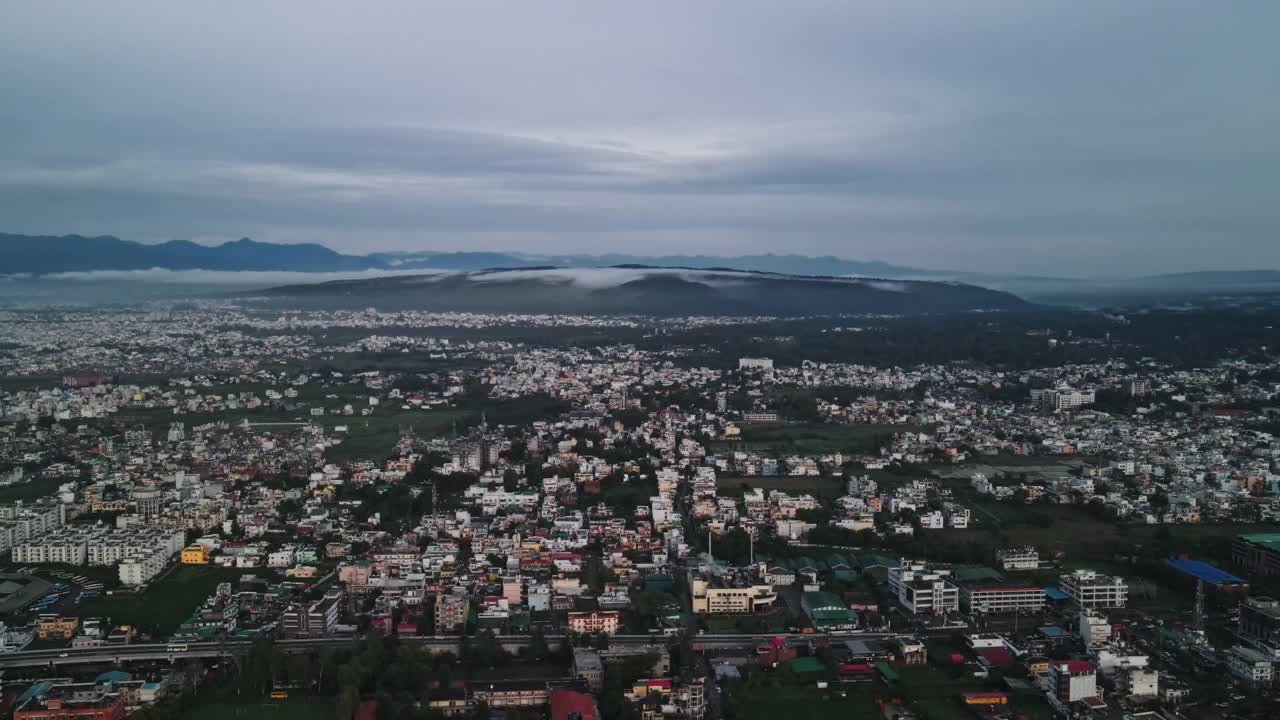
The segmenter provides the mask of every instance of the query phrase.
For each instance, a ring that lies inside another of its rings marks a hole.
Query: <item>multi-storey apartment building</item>
[[[1126,606],[1128,594],[1128,585],[1121,577],[1103,575],[1090,570],[1077,570],[1060,578],[1060,586],[1063,592],[1071,597],[1082,608],[1122,608]]]
[[[1022,612],[1039,612],[1043,610],[1046,596],[1043,588],[1017,585],[1009,586],[998,584],[966,584],[961,586],[961,605],[967,613],[996,614]]]
[[[951,579],[950,570],[932,568],[923,563],[915,563],[903,560],[899,566],[890,568],[888,576],[889,588],[903,608],[912,613],[932,613],[953,612],[959,609],[959,588]]]

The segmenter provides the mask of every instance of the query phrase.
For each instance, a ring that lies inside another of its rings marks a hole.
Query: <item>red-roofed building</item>
[[[356,709],[354,715],[353,720],[376,720],[377,714],[377,702],[373,700],[361,702]]]
[[[569,690],[557,690],[550,693],[549,702],[551,713],[551,720],[601,720],[593,696]]]
[[[992,666],[1003,668],[1013,665],[1013,658],[1007,649],[1003,648],[984,648],[977,651],[979,655],[986,659]]]
[[[1090,662],[1077,660],[1055,661],[1050,664],[1050,692],[1062,706],[1092,698],[1100,698],[1100,691],[1097,685],[1096,670]]]

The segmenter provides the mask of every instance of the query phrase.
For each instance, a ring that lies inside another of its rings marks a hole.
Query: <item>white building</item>
[[[1111,636],[1112,628],[1107,618],[1089,609],[1083,609],[1079,616],[1079,635],[1087,647],[1098,647],[1106,644]]]
[[[1007,571],[1035,570],[1039,568],[1040,564],[1038,552],[1035,547],[1004,549],[997,552],[997,561],[1003,570]]]
[[[1049,671],[1050,696],[1063,706],[1077,702],[1101,697],[1097,684],[1097,673],[1093,665],[1087,661],[1069,660],[1052,662]]]
[[[922,529],[943,529],[945,526],[944,516],[942,512],[936,510],[931,512],[921,513],[918,517]]]
[[[903,559],[898,567],[890,568],[888,576],[890,590],[897,598],[900,605],[911,613],[931,613],[954,612],[959,610],[959,589],[950,579],[950,571],[931,569],[924,563],[912,563]]]
[[[1022,586],[1008,587],[996,585],[984,586],[966,586],[961,587],[961,597],[963,606],[971,613],[993,614],[1022,612],[1035,613],[1043,610],[1046,596],[1043,588]]]
[[[119,529],[96,526],[65,526],[60,529],[14,547],[12,559],[17,563],[59,563],[80,565],[107,566],[116,564],[131,556],[148,556],[156,552],[163,553],[168,558],[179,552],[185,546],[185,533],[180,530],[168,530],[157,528],[137,528]]]
[[[1077,570],[1060,578],[1060,588],[1082,608],[1124,608],[1127,602],[1128,588],[1123,578],[1103,575],[1090,570]]]
[[[0,505],[0,554],[8,551],[15,546],[53,531],[65,525],[65,505],[55,500],[31,503],[18,502],[10,504]]]
[[[775,368],[772,358],[758,358],[744,357],[739,359],[738,366],[740,370],[760,370],[771,371]]]
[[[1227,663],[1229,671],[1236,677],[1249,684],[1256,686],[1263,686],[1270,685],[1273,679],[1273,667],[1271,658],[1267,655],[1251,648],[1238,646],[1231,648],[1227,655]]]
[[[1154,670],[1142,668],[1136,668],[1129,671],[1126,676],[1127,680],[1127,694],[1132,697],[1156,697],[1159,692],[1159,673]]]
[[[947,525],[952,528],[959,529],[968,529],[971,514],[968,508],[956,505],[948,505],[946,508],[946,515]]]
[[[154,549],[150,552],[131,555],[121,561],[118,570],[120,582],[125,585],[134,586],[143,585],[162,572],[173,555],[162,549]]]

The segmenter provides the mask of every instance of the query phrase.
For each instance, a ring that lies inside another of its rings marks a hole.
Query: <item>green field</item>
[[[262,569],[227,569],[194,565],[179,565],[161,580],[152,584],[140,595],[105,595],[87,600],[78,606],[75,613],[79,617],[108,617],[116,624],[133,625],[156,634],[166,636],[172,633],[216,588],[220,582],[237,582],[242,575],[272,573],[271,577],[275,576],[273,571]]]
[[[773,450],[778,452],[803,454],[856,453],[874,452],[885,442],[897,433],[919,431],[918,426],[890,425],[806,423],[807,424],[765,426],[746,426],[742,428],[741,439],[732,443],[730,447],[746,450]]]
[[[400,412],[384,415],[342,418],[327,416],[325,420],[326,424],[345,424],[348,429],[347,437],[340,443],[327,449],[324,457],[331,462],[362,460],[381,460],[392,454],[393,448],[401,438],[400,429],[412,427],[415,435],[428,436],[450,431],[456,421],[461,431],[464,413],[456,410],[425,410]]]

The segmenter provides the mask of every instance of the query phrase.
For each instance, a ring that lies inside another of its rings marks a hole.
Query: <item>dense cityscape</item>
[[[179,716],[226,692],[279,704],[329,696],[339,717],[752,718],[783,703],[907,717],[1262,717],[1280,649],[1280,601],[1270,600],[1280,568],[1280,480],[1276,444],[1280,365],[1254,352],[1196,368],[1146,358],[1014,368],[970,362],[902,366],[726,357],[687,338],[811,328],[806,319],[693,317],[678,319],[281,309],[250,300],[101,308],[12,308],[0,318],[5,343],[0,355],[0,552],[4,553],[0,666],[14,718]],[[1021,334],[1044,346],[1097,343],[1051,324]],[[887,317],[833,319],[823,331],[873,335]],[[803,336],[758,336],[761,345],[805,343]]]
[[[1280,203],[1280,103],[1274,93],[1280,3],[943,1],[439,2],[61,0],[5,3],[0,12],[0,720],[1280,720]]]

